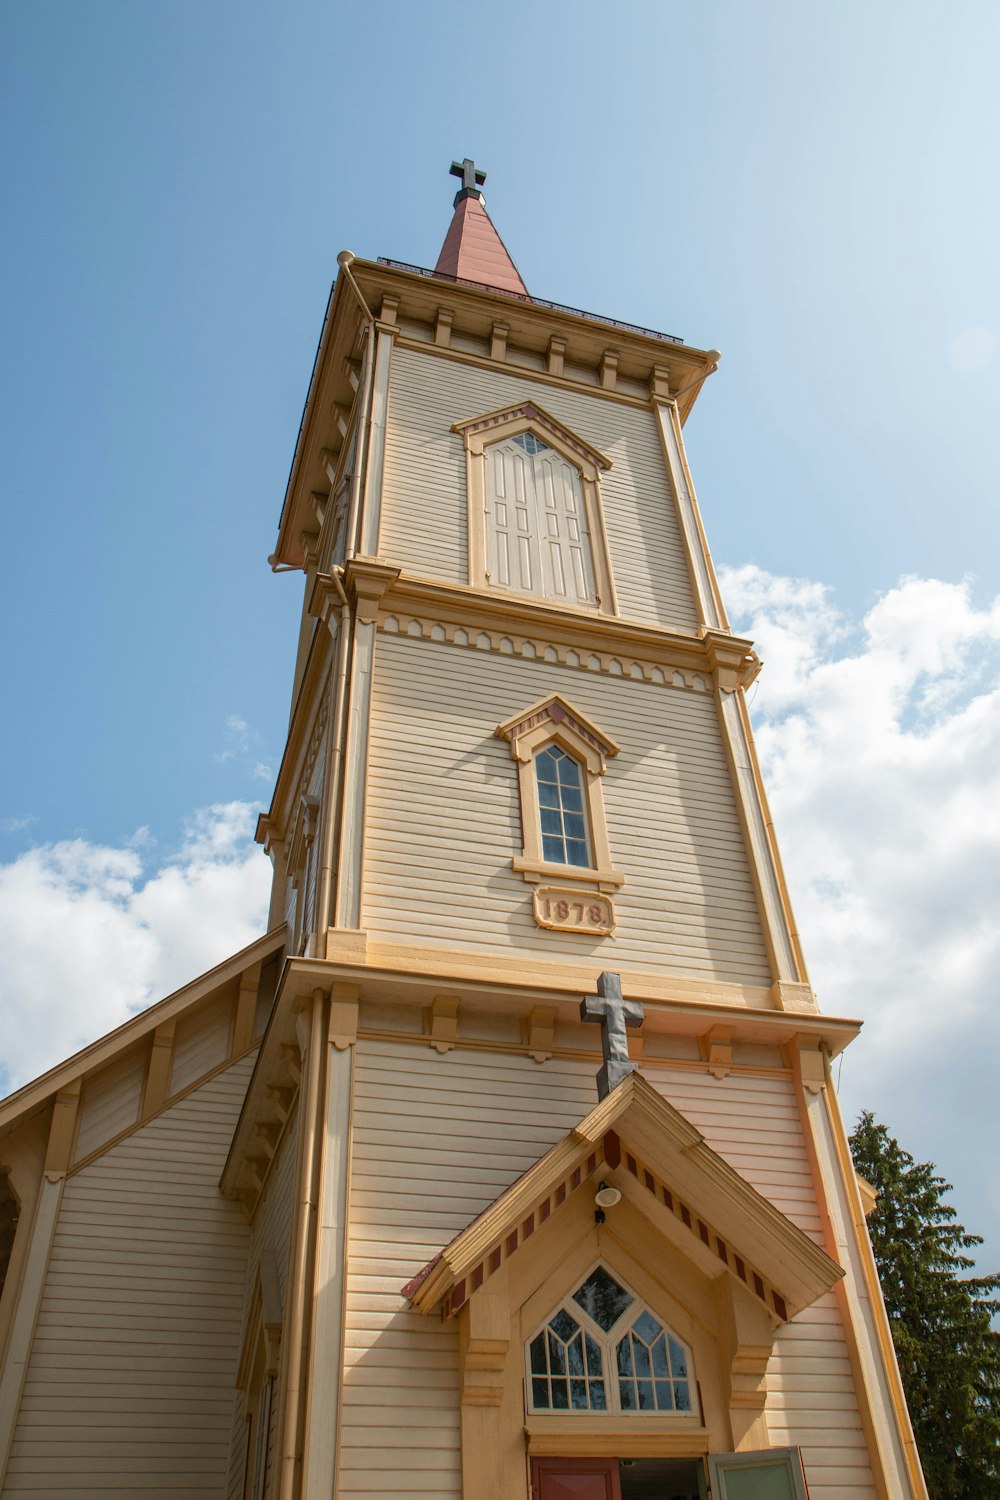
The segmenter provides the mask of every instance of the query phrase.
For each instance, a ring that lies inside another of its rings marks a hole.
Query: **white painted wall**
[[[536,958],[596,960],[614,967],[767,985],[770,977],[740,825],[724,757],[714,701],[709,695],[382,633],[376,656],[369,778],[363,924],[373,937]],[[619,927],[611,940],[542,930],[533,921],[530,886],[509,867],[521,846],[516,767],[506,743],[493,735],[496,724],[554,691],[560,692],[620,745],[620,754],[609,762],[602,786],[613,862],[627,878],[615,899]]]
[[[593,1069],[583,1063],[555,1059],[540,1065],[522,1056],[456,1049],[441,1056],[426,1046],[364,1040],[357,1045],[341,1500],[379,1494],[458,1496],[460,1448],[457,1414],[457,1344],[455,1326],[410,1312],[400,1288],[443,1246],[596,1103]],[[831,1294],[782,1330],[771,1366],[768,1412],[773,1442],[802,1445],[812,1500],[872,1500],[874,1494],[837,1306]],[[701,1068],[653,1064],[643,1066],[644,1076],[700,1129],[714,1149],[818,1242],[820,1223],[790,1076],[777,1070],[740,1071],[718,1081]]]
[[[676,511],[652,412],[543,384],[518,371],[495,371],[397,347],[392,360],[379,555],[419,575],[460,583],[469,582],[466,465],[464,441],[450,430],[451,425],[530,398],[607,456],[613,465],[601,478],[601,498],[619,610],[625,618],[691,630],[697,622]]]
[[[235,1204],[219,1196],[218,1182],[253,1061],[246,1058],[217,1075],[78,1172],[66,1182],[3,1495],[55,1495],[90,1500],[97,1494],[141,1495],[146,1500],[217,1500],[224,1495],[249,1230]]]

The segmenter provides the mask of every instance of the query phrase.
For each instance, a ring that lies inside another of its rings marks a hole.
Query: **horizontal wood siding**
[[[588,1108],[583,1070],[574,1063],[548,1063],[543,1071],[527,1059],[466,1052],[436,1053],[396,1044],[362,1041],[356,1055],[340,1500],[357,1500],[374,1495],[456,1497],[461,1494],[457,1326],[412,1312],[399,1293],[403,1284],[575,1122]]]
[[[831,1292],[780,1330],[767,1372],[768,1394],[767,1412],[771,1442],[801,1447],[807,1475],[810,1500],[834,1500],[847,1495],[853,1500],[877,1500],[836,1296]]]
[[[822,1228],[792,1084],[789,1077],[732,1073],[719,1080],[697,1070],[662,1067],[649,1063],[642,1065],[643,1076],[703,1133],[710,1145],[761,1194],[767,1198],[818,1244],[823,1244]]]
[[[544,385],[519,372],[493,371],[397,347],[393,353],[379,552],[386,560],[418,573],[461,584],[469,582],[466,462],[463,439],[450,431],[452,424],[531,398],[610,459],[613,467],[601,476],[601,499],[619,611],[623,616],[655,624],[690,627],[697,622],[675,507],[652,414],[603,399]]]
[[[346,1500],[374,1494],[456,1496],[460,1493],[457,1412],[457,1350],[454,1326],[410,1312],[399,1290],[420,1267],[574,1125],[595,1103],[594,1069],[583,1063],[553,1059],[539,1066],[530,1059],[457,1049],[444,1055],[410,1045],[364,1040],[357,1047],[352,1173],[341,1495]],[[831,1294],[783,1329],[770,1367],[768,1412],[773,1443],[802,1445],[812,1497],[868,1500],[874,1495],[836,1302]],[[763,1194],[817,1240],[820,1226],[790,1078],[742,1073],[717,1080],[698,1070],[648,1065],[643,1075],[702,1131],[711,1145]]]
[[[229,1472],[226,1493],[226,1500],[248,1500],[245,1496],[246,1470],[248,1455],[249,1423],[244,1413],[244,1399],[242,1391],[236,1390],[233,1394],[233,1407],[229,1463]]]
[[[3,1494],[57,1495],[88,1500],[107,1493],[142,1495],[145,1500],[218,1500],[225,1490],[249,1230],[236,1205],[219,1196],[218,1182],[252,1065],[249,1057],[220,1073],[71,1177],[66,1185]]]
[[[836,1296],[831,1292],[779,1330],[769,1367],[767,1412],[771,1442],[802,1447],[811,1500],[832,1500],[841,1495],[856,1500],[874,1500],[875,1494]],[[731,1074],[720,1080],[685,1070],[643,1067],[644,1076],[701,1130],[714,1149],[817,1243],[823,1244],[822,1226],[792,1084],[789,1078]]]
[[[241,1345],[247,1334],[246,1325],[255,1290],[261,1253],[269,1249],[275,1257],[283,1314],[287,1303],[287,1298],[298,1115],[296,1110],[280,1143],[251,1227],[241,1324]],[[233,1409],[231,1429],[228,1496],[230,1500],[241,1500],[247,1460],[247,1425],[244,1393],[238,1391]],[[268,1487],[265,1493],[271,1494],[270,1481],[275,1459],[275,1447],[273,1439],[268,1448]],[[276,1398],[271,1404],[272,1427],[276,1420],[278,1403]]]
[[[85,1081],[81,1094],[80,1117],[74,1160],[80,1161],[135,1123],[138,1118],[148,1051],[140,1047],[117,1059]]]
[[[519,659],[475,653],[435,642],[382,634],[378,643],[373,698],[363,924],[373,936],[501,953],[519,949],[542,958],[614,957],[614,965],[766,985],[771,980],[741,831],[711,696]],[[613,944],[585,936],[544,931],[533,922],[530,887],[511,868],[511,857],[522,849],[517,774],[508,746],[493,734],[498,722],[557,690],[622,746],[602,781],[612,860],[627,880],[615,897],[618,925]]]
[[[223,1062],[228,1055],[232,1012],[232,995],[224,994],[202,1008],[182,1017],[178,1023],[175,1036],[170,1084],[170,1095],[177,1094]]]

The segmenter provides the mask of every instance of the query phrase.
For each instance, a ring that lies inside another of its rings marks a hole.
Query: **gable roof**
[[[287,932],[283,925],[259,938],[239,952],[137,1015],[0,1101],[0,1132],[43,1104],[60,1090],[103,1065],[150,1032],[194,1006],[259,962],[263,963],[282,950]]]
[[[599,1169],[623,1168],[664,1212],[672,1214],[689,1236],[688,1251],[703,1263],[707,1251],[781,1322],[810,1305],[845,1274],[840,1266],[709,1147],[701,1133],[637,1072],[631,1075],[462,1231],[401,1290],[421,1313],[439,1308],[449,1317]]]

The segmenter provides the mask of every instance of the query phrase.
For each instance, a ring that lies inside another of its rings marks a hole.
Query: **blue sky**
[[[9,0],[0,13],[0,135],[6,224],[0,250],[5,358],[0,376],[0,474],[5,546],[1,859],[10,870],[52,841],[141,854],[146,878],[192,849],[191,818],[210,805],[247,804],[224,825],[233,840],[268,800],[287,715],[300,584],[266,567],[337,250],[433,264],[451,214],[450,159],[469,154],[488,170],[487,204],[533,293],[678,334],[725,355],[688,424],[689,451],[716,561],[814,583],[836,615],[840,656],[867,664],[885,645],[861,622],[889,596],[936,640],[930,610],[947,597],[953,656],[900,703],[900,759],[886,751],[885,776],[928,744],[928,701],[954,740],[957,714],[990,682],[1000,551],[995,450],[1000,390],[996,78],[1000,9],[991,4],[634,3],[525,5],[256,3]],[[761,591],[737,571],[737,602],[780,652],[789,610],[809,633],[816,595]],[[960,1150],[960,1135],[928,1129],[918,1085],[890,1098],[923,1152]],[[821,722],[817,701],[767,695],[765,673],[756,712]],[[909,573],[954,591],[893,594]],[[965,580],[970,626],[952,606]],[[946,920],[932,902],[919,925]]]

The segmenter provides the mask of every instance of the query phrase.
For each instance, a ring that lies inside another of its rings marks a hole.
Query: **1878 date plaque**
[[[598,893],[538,885],[533,892],[534,917],[539,926],[553,930],[608,935],[613,932],[615,923],[614,907],[610,898]]]

